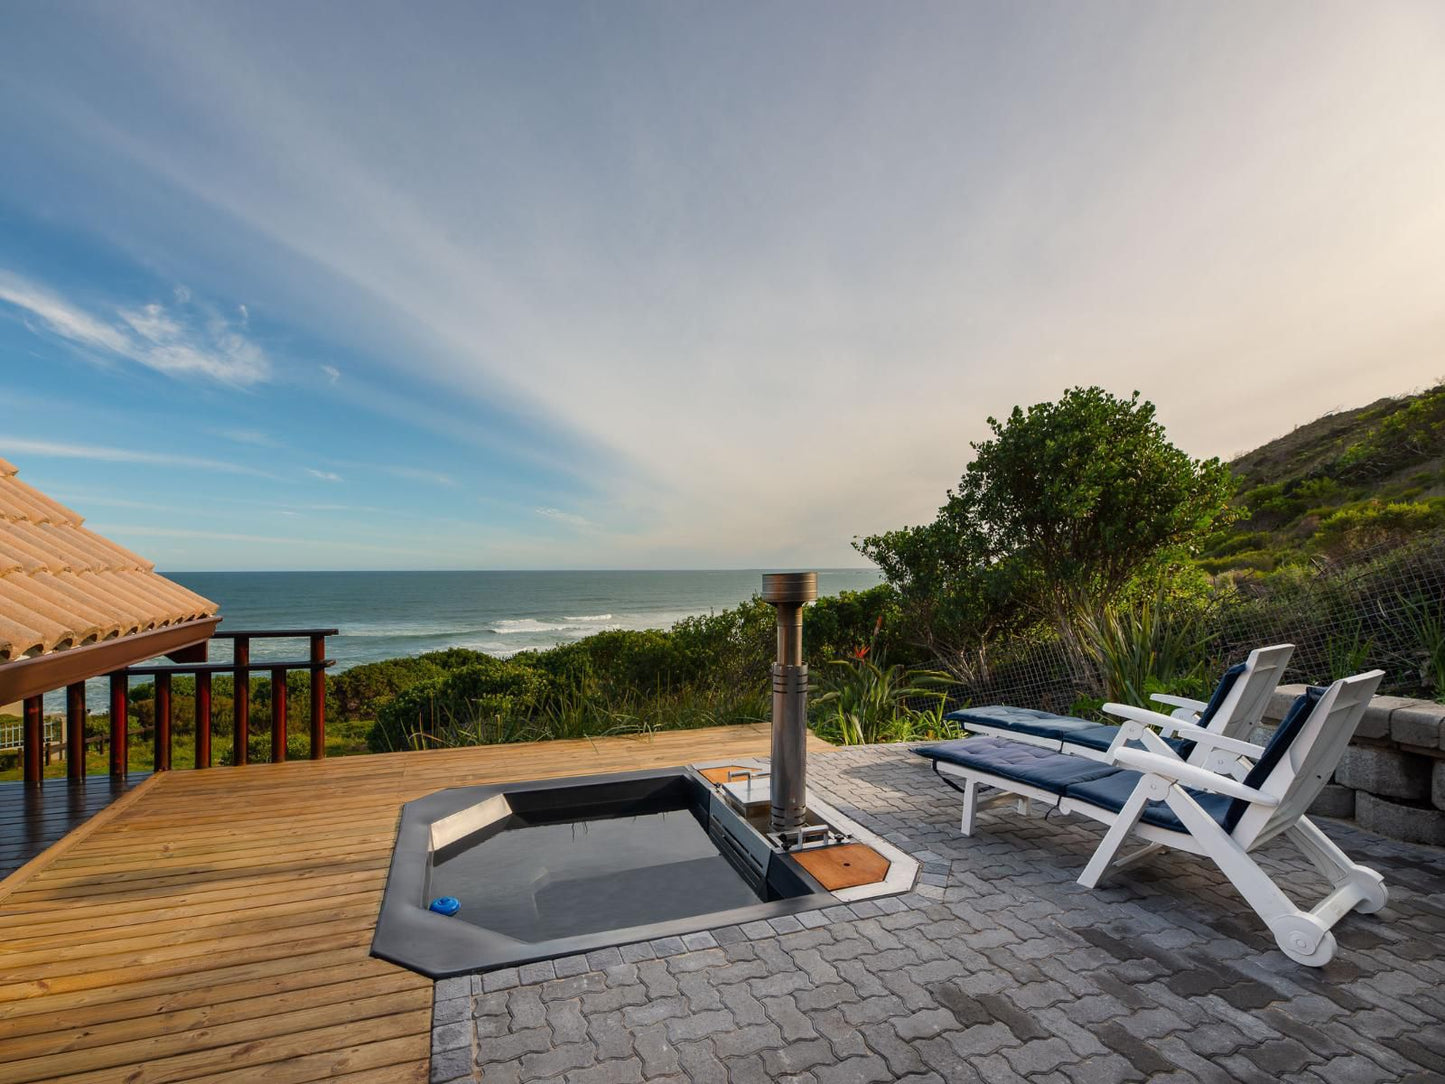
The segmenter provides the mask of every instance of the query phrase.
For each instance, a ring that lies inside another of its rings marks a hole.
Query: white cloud
[[[0,435],[0,450],[11,453],[27,454],[39,457],[79,459],[101,462],[112,462],[189,468],[267,478],[275,477],[262,471],[239,464],[208,458],[103,446],[13,437]]]
[[[958,4],[895,20],[853,8],[821,28],[803,12],[769,15],[766,36],[746,14],[646,27],[668,46],[639,58],[628,16],[590,27],[582,82],[501,87],[488,60],[526,43],[416,24],[379,34],[371,21],[241,19],[217,9],[120,6],[116,18],[146,56],[96,51],[157,104],[185,99],[194,131],[160,121],[163,110],[120,109],[98,92],[71,113],[35,59],[36,103],[75,144],[213,211],[199,258],[271,244],[249,273],[294,276],[297,322],[307,333],[396,343],[387,394],[434,382],[463,410],[473,401],[543,420],[612,452],[567,464],[608,502],[608,521],[647,525],[596,558],[656,562],[825,554],[846,558],[848,536],[932,516],[988,416],[1088,381],[1151,396],[1177,440],[1200,455],[1243,448],[1336,402],[1358,403],[1418,381],[1436,364],[1445,255],[1445,142],[1419,138],[1445,118],[1435,16],[1419,5],[1299,7],[1220,4],[1133,20],[1129,8]],[[573,139],[540,140],[525,119],[565,114]],[[359,57],[378,74],[364,99],[342,92]],[[388,65],[403,34],[421,65]],[[749,65],[726,62],[738,42],[749,43]],[[567,505],[561,492],[525,504]]]
[[[339,483],[343,481],[342,477],[336,473],[308,467],[309,468],[305,468],[307,474],[319,480],[332,483]]]
[[[103,320],[13,272],[0,270],[0,299],[39,320],[47,330],[79,346],[103,351],[173,376],[200,376],[231,385],[250,386],[270,379],[270,363],[261,348],[232,329],[225,321],[210,320],[202,327],[158,303],[116,310],[118,323]],[[176,287],[177,299],[191,297],[184,287]]]
[[[120,330],[94,318],[43,289],[12,273],[0,270],[0,300],[24,310],[41,321],[50,331],[79,344],[124,354],[131,345],[127,336]]]

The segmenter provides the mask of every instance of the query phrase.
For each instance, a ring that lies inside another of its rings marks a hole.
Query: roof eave
[[[106,674],[144,660],[173,653],[204,642],[211,637],[220,621],[219,617],[212,616],[184,622],[150,631],[0,664],[0,704],[8,704]]]

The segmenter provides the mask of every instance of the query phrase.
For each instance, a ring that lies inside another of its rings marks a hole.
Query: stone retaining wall
[[[1326,786],[1310,810],[1311,814],[1355,820],[1361,827],[1403,841],[1445,846],[1445,704],[1391,696],[1374,697],[1330,784]],[[1266,741],[1305,685],[1281,686],[1275,691],[1256,741]]]

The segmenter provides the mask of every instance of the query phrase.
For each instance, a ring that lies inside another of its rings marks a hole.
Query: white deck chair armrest
[[[1179,708],[1189,709],[1197,714],[1203,712],[1208,705],[1204,702],[1184,697],[1160,693],[1155,693],[1149,698],[1153,701]]]
[[[1212,772],[1197,766],[1138,749],[1123,748],[1115,751],[1113,758],[1115,764],[1145,773],[1158,775],[1188,786],[1271,807],[1278,805],[1278,799],[1229,777]]]
[[[1128,722],[1134,722],[1149,726],[1158,727],[1166,731],[1172,730],[1182,725],[1194,726],[1184,721],[1149,709],[1126,704],[1107,703],[1102,706],[1102,712],[1116,716]]]
[[[1225,736],[1190,722],[1130,705],[1106,703],[1101,710],[1130,722],[1157,727],[1164,733],[1174,733],[1179,737],[1222,750],[1257,759],[1265,752],[1262,746]]]

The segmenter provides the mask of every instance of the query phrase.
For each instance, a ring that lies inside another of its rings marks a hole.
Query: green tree
[[[988,418],[992,438],[972,445],[975,456],[932,524],[862,539],[857,546],[907,598],[934,591],[935,618],[955,623],[946,638],[957,643],[963,630],[979,638],[1022,615],[1051,623],[1076,658],[1086,658],[1080,634],[1081,624],[1098,618],[1133,578],[1161,566],[1169,556],[1194,548],[1223,511],[1233,483],[1228,468],[1215,459],[1195,460],[1169,442],[1152,405],[1135,394],[1125,400],[1092,386],[1070,389],[1058,400],[1015,409],[1005,421]]]

